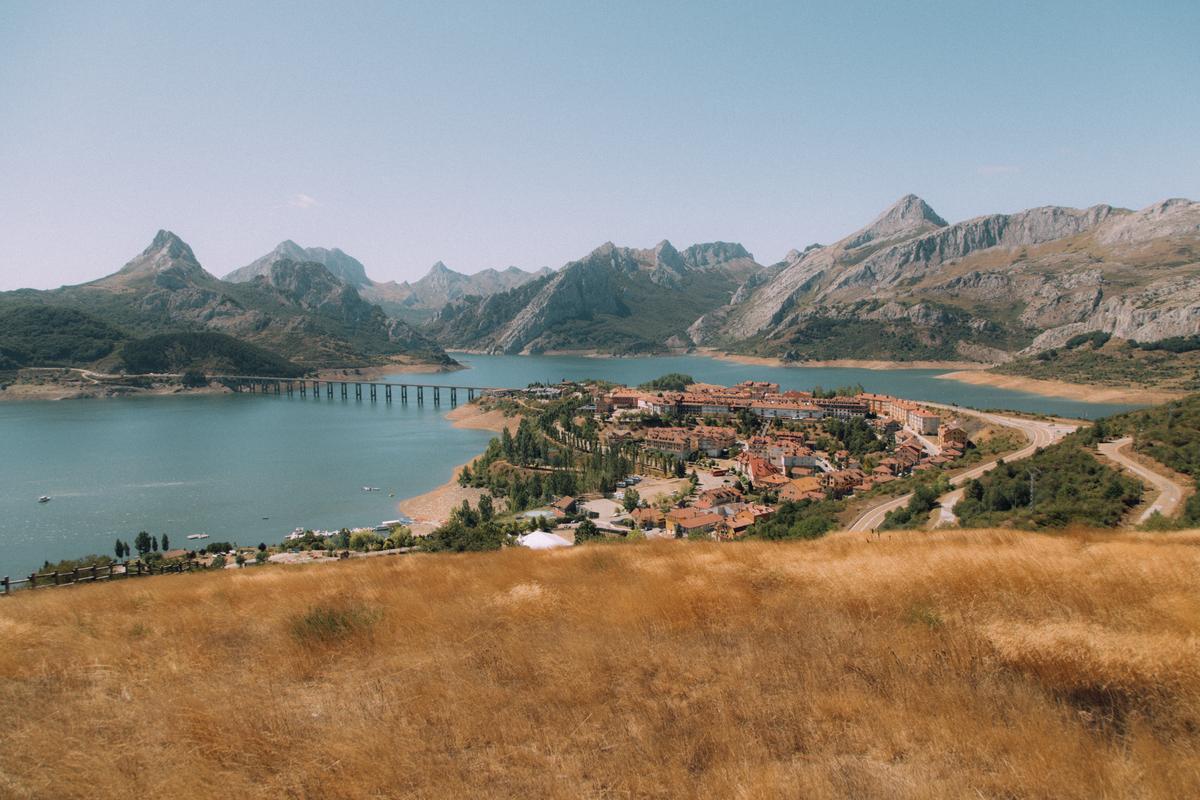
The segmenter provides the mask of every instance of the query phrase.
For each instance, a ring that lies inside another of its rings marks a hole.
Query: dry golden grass
[[[1200,533],[1052,537],[1013,532],[895,534],[876,542],[853,534],[794,544],[588,546],[568,551],[425,556],[175,576],[22,594],[0,604],[0,796],[228,798],[532,797],[1179,798],[1200,796]]]

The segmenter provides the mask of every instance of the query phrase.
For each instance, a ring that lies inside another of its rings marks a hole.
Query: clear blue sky
[[[338,246],[361,259],[375,279],[417,278],[438,258],[466,273],[490,266],[559,266],[607,240],[630,246],[718,240],[742,241],[763,263],[780,259],[789,248],[842,237],[907,192],[918,193],[948,220],[1045,204],[1142,206],[1173,195],[1200,199],[1200,2],[616,3],[52,3],[2,0],[0,4],[0,289],[79,282],[113,271],[146,246],[159,227],[179,232],[214,274],[245,264],[288,237],[304,245]]]

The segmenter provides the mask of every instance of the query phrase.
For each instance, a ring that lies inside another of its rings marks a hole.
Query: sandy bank
[[[322,380],[372,380],[389,375],[419,373],[425,374],[432,373],[444,373],[466,369],[461,365],[448,365],[416,361],[401,358],[384,365],[379,366],[339,369],[328,369],[318,371],[318,378]]]
[[[721,360],[748,365],[774,367],[841,368],[852,368],[876,370],[919,369],[979,370],[987,369],[988,365],[975,362],[937,361],[922,360],[914,361],[902,361],[847,359],[798,361],[785,361],[779,358],[725,353],[713,350],[702,350],[698,353]]]
[[[49,382],[30,383],[21,382],[6,385],[0,391],[0,402],[62,401],[67,400],[91,400],[136,397],[225,394],[231,392],[227,387],[217,385],[190,389],[177,385],[169,385],[152,388],[133,387],[105,384],[80,384]]]
[[[455,468],[449,480],[440,486],[426,493],[400,501],[397,505],[398,511],[413,520],[412,530],[419,535],[426,534],[448,519],[452,510],[466,500],[475,506],[486,490],[478,488],[460,486],[456,480],[465,464]],[[484,410],[479,403],[470,403],[456,408],[444,415],[457,428],[487,430],[499,432],[506,427],[511,431],[515,431],[520,417],[507,417],[498,409]]]
[[[936,377],[942,379],[955,380],[960,382],[1086,402],[1101,403],[1156,404],[1180,398],[1187,393],[1168,390],[1133,387],[1117,387],[1071,383],[1063,381],[1035,379],[1026,377],[1005,375],[987,371],[971,370],[951,372]]]

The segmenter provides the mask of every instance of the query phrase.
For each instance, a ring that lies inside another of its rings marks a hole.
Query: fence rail
[[[26,578],[15,579],[5,576],[0,581],[0,594],[7,595],[23,585],[28,589],[39,589],[146,576],[208,570],[210,567],[195,561],[180,562],[164,565],[145,564],[141,560],[121,564],[95,565],[88,567],[80,567],[67,571],[56,571],[44,573],[32,573]]]

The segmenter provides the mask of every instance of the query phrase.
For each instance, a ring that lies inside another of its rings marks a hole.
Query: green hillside
[[[125,370],[131,373],[176,373],[197,368],[209,373],[218,373],[286,377],[297,377],[304,374],[304,369],[268,350],[224,334],[209,332],[187,332],[156,335],[126,343],[118,355]]]

